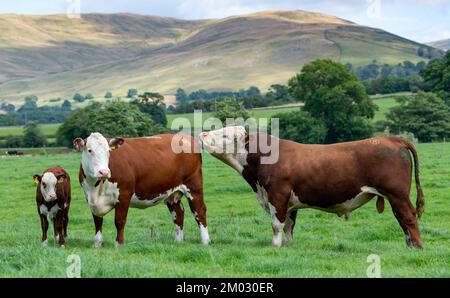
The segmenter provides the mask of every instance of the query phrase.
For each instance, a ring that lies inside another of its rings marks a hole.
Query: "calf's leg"
[[[55,219],[54,220],[54,225],[56,240],[60,246],[64,246],[65,245],[64,228],[64,211],[60,210],[59,210],[56,215]]]
[[[42,215],[40,214],[41,227],[42,231],[42,245],[47,246],[48,244],[47,233],[49,224],[48,221],[47,216]]]

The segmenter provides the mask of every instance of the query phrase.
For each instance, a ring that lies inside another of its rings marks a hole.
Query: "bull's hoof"
[[[47,247],[48,245],[48,239],[47,239],[43,241],[42,242],[42,246]]]

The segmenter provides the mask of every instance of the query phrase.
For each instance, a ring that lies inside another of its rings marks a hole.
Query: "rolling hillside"
[[[270,11],[216,20],[189,21],[158,17],[126,14],[88,14],[79,19],[69,19],[62,15],[36,16],[0,15],[0,99],[18,104],[27,95],[34,94],[45,100],[57,97],[71,98],[75,92],[90,93],[101,97],[107,90],[122,97],[130,87],[145,90],[152,89],[168,95],[180,87],[190,90],[202,88],[213,90],[237,89],[255,85],[264,90],[274,83],[284,83],[298,71],[303,64],[318,58],[328,58],[357,65],[368,64],[375,59],[380,63],[397,63],[405,60],[420,61],[417,51],[422,45],[378,29],[361,26],[332,16],[301,11]]]
[[[450,50],[450,39],[444,39],[446,40],[441,40],[429,43],[428,45],[445,51]]]

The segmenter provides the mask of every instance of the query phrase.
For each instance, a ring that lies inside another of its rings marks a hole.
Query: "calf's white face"
[[[92,133],[85,141],[79,138],[74,141],[74,145],[77,150],[82,152],[82,165],[85,175],[89,177],[96,178],[111,178],[111,172],[109,168],[109,163],[110,153],[111,149],[117,148],[123,144],[124,140],[122,139],[111,139],[109,143],[103,135],[99,133]]]
[[[56,176],[53,172],[45,172],[42,176],[38,175],[34,175],[34,178],[33,176],[35,182],[40,184],[39,187],[40,192],[46,202],[50,202],[54,201],[58,199],[57,194],[57,184],[59,183],[63,183],[66,178],[64,174]]]
[[[52,173],[47,172],[43,175],[41,179],[40,187],[41,193],[43,197],[46,202],[50,202],[56,200],[57,198],[56,192],[56,188],[58,181],[57,177]]]

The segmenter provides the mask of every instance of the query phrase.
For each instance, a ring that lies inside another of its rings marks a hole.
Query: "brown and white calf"
[[[203,198],[202,161],[200,153],[179,153],[172,151],[172,143],[173,135],[161,135],[144,138],[106,138],[99,133],[94,133],[84,140],[80,138],[74,140],[74,146],[77,150],[82,152],[82,160],[79,175],[79,181],[84,191],[86,199],[93,214],[96,232],[94,240],[94,247],[100,247],[103,240],[102,232],[103,216],[115,208],[115,224],[117,231],[116,240],[118,244],[124,244],[124,231],[129,207],[143,209],[154,206],[162,202],[166,204],[172,216],[175,227],[175,241],[183,241],[184,208],[181,200],[183,196],[187,197],[191,209],[199,226],[202,244],[209,244],[209,238],[206,219],[206,208]],[[179,141],[192,147],[197,145],[191,136],[183,136]]]
[[[37,184],[36,195],[36,200],[38,212],[40,217],[42,232],[42,244],[46,246],[48,243],[47,232],[49,224],[49,220],[53,222],[55,238],[59,245],[64,246],[67,235],[67,228],[69,221],[69,211],[71,199],[71,189],[70,178],[66,171],[62,167],[57,166],[44,171],[43,175],[34,175],[34,180]]]
[[[298,208],[312,208],[333,213],[348,218],[351,212],[377,197],[377,208],[380,213],[384,211],[384,199],[388,200],[395,216],[404,232],[407,245],[422,248],[417,218],[423,213],[424,198],[419,179],[419,163],[417,153],[413,145],[404,139],[394,137],[376,138],[353,142],[329,145],[306,145],[261,134],[247,134],[244,127],[228,127],[224,129],[203,133],[199,136],[204,148],[214,156],[238,171],[253,189],[261,206],[271,214],[274,234],[273,245],[282,246],[282,229],[285,233],[285,241],[291,241]],[[263,135],[267,140],[267,146],[278,144],[271,149],[277,150],[278,160],[271,164],[261,162],[263,158],[275,152],[261,153],[259,141]],[[411,203],[409,198],[412,179],[413,162],[415,166],[415,174],[417,193],[416,209]],[[227,151],[223,148],[235,148]]]

